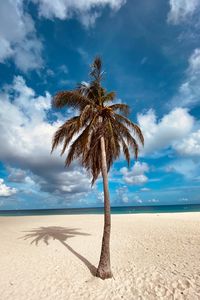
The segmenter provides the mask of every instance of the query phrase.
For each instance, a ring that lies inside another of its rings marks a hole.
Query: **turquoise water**
[[[171,205],[149,206],[136,206],[116,207],[112,207],[111,209],[111,213],[114,214],[128,214],[151,213],[164,213],[187,212],[200,212],[200,204],[188,204],[186,205]],[[68,215],[91,214],[102,214],[103,212],[103,208],[97,207],[99,208],[77,208],[49,209],[44,209],[22,210],[0,210],[0,216],[22,216],[45,215]]]

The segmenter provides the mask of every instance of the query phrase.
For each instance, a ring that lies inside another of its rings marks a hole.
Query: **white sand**
[[[184,214],[154,214],[132,215],[112,215],[111,261],[114,278],[103,281],[93,276],[88,268],[92,265],[97,266],[100,253],[103,219],[103,215],[63,216],[6,217],[0,217],[0,300],[38,300],[42,299],[49,300],[113,299],[143,299],[147,300],[164,299],[200,299],[200,213],[186,213]],[[33,235],[25,240],[23,236],[29,234],[34,228]],[[38,245],[30,244],[35,238],[39,238]],[[46,239],[45,232],[56,238],[54,239]],[[76,233],[86,233],[90,235],[81,235]],[[40,226],[45,228],[39,230]]]

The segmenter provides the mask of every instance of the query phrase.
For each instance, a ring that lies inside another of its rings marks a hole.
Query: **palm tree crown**
[[[80,114],[66,121],[56,132],[53,138],[52,151],[60,144],[63,144],[61,155],[65,153],[66,149],[70,146],[65,163],[68,167],[74,159],[79,159],[81,164],[92,173],[92,185],[96,180],[101,171],[101,157],[100,153],[101,145],[101,137],[104,137],[107,167],[108,172],[113,162],[119,157],[121,149],[129,165],[130,157],[129,147],[132,148],[135,157],[137,160],[138,152],[138,141],[143,145],[145,140],[139,127],[128,119],[129,110],[129,106],[121,103],[118,104],[112,103],[115,98],[115,92],[109,92],[101,86],[101,82],[103,75],[101,58],[96,57],[92,65],[90,75],[91,79],[90,83],[81,83],[75,90],[69,91],[58,92],[53,99],[53,107],[60,108],[66,106],[75,108]]]

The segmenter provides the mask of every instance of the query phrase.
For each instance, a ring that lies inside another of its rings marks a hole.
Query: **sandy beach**
[[[200,299],[200,213],[179,213],[174,214],[112,215],[111,261],[114,278],[103,281],[93,276],[99,259],[103,226],[103,215],[34,216],[28,217],[0,217],[0,234],[1,238],[0,249],[0,300],[38,300],[42,299],[49,300],[112,299],[145,299],[149,300],[162,299]]]

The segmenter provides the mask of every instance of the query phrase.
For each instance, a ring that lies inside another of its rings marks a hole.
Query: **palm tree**
[[[90,78],[90,83],[80,83],[75,90],[58,92],[53,99],[53,106],[56,108],[62,108],[65,106],[72,107],[78,111],[78,115],[66,121],[56,132],[53,138],[52,145],[52,151],[60,144],[62,144],[61,156],[68,150],[65,165],[69,166],[73,160],[78,159],[83,167],[84,167],[92,174],[92,186],[101,172],[103,178],[104,200],[104,227],[101,252],[99,264],[97,270],[96,276],[104,279],[112,277],[110,262],[110,235],[111,227],[110,204],[108,181],[108,173],[112,164],[119,156],[122,149],[129,166],[130,162],[130,156],[129,147],[132,148],[135,158],[137,159],[139,149],[137,139],[143,146],[144,140],[140,127],[130,121],[127,117],[129,113],[129,107],[125,104],[120,103],[118,104],[112,103],[115,98],[115,93],[107,91],[101,84],[104,72],[102,70],[102,63],[100,58],[96,57],[91,67]]]

